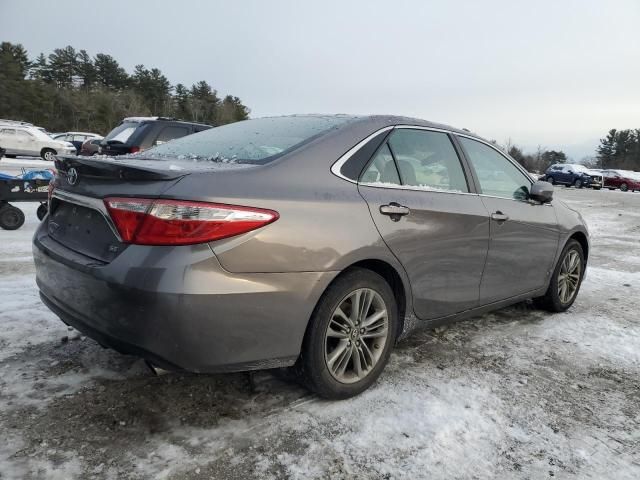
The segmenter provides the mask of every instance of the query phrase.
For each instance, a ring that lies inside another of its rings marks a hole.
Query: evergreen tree
[[[78,55],[74,48],[70,46],[68,46],[62,49],[55,49],[54,52],[49,55],[49,66],[48,68],[50,77],[56,84],[59,88],[69,88],[74,86],[74,77],[76,76],[78,64]]]
[[[190,117],[189,106],[189,92],[183,84],[179,83],[175,86],[174,103],[174,111],[173,115],[177,118],[182,119]]]
[[[597,154],[599,159],[599,163],[601,168],[611,168],[610,165],[612,165],[614,158],[616,154],[616,145],[617,129],[611,129],[605,138],[600,139],[600,144],[597,148]]]
[[[94,59],[94,66],[97,82],[110,89],[117,90],[121,90],[127,87],[129,80],[127,73],[111,55],[98,53]]]
[[[83,88],[91,88],[95,83],[97,78],[95,68],[92,60],[88,53],[84,50],[80,50],[77,57],[77,75],[81,79]]]
[[[219,125],[226,122],[218,122],[218,110],[220,102],[216,90],[212,89],[210,85],[205,81],[201,81],[193,85],[190,91],[190,112],[194,121],[214,125]]]

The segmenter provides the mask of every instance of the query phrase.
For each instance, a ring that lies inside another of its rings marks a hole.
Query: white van
[[[10,157],[14,157],[18,155],[27,156],[37,156],[49,161],[53,161],[55,155],[76,155],[76,148],[72,143],[64,141],[55,140],[36,127],[29,125],[0,124],[0,147],[6,150],[5,156]]]

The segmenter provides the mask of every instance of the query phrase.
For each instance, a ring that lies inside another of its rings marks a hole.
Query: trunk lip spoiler
[[[139,160],[131,159],[120,159],[113,157],[102,158],[84,157],[80,157],[73,155],[56,155],[55,167],[57,171],[66,172],[70,168],[77,168],[83,177],[94,178],[102,177],[90,171],[96,169],[109,175],[114,179],[150,181],[158,181],[175,180],[190,174],[194,172],[185,169],[177,170],[155,168],[139,163]]]
[[[87,196],[69,192],[63,190],[55,189],[52,195],[52,199],[55,198],[59,200],[85,207],[96,211],[102,215],[119,242],[123,241],[113,221],[110,216],[102,199]]]

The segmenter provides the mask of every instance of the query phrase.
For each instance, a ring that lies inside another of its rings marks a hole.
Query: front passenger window
[[[532,183],[530,178],[526,176],[505,157],[492,148],[480,142],[464,137],[458,137],[463,146],[476,173],[483,194],[492,196],[520,200],[526,200],[529,195],[529,189]]]

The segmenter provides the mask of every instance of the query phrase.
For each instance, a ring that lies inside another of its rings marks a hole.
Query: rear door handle
[[[504,214],[500,211],[495,212],[491,214],[491,219],[497,222],[501,223],[506,221],[510,218],[508,216]]]
[[[410,214],[410,209],[407,207],[399,204],[395,202],[391,202],[390,204],[380,206],[380,213],[384,215],[388,215],[392,217],[393,221],[395,216],[399,221],[398,217],[403,216]]]

